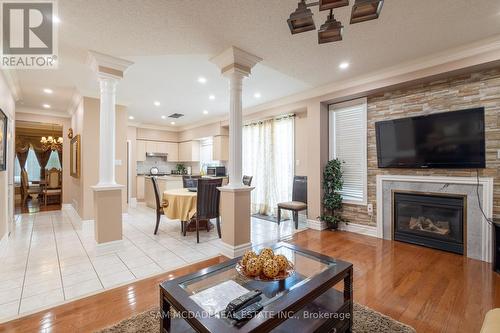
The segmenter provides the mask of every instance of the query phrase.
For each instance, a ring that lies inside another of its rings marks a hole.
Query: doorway
[[[61,125],[23,121],[16,121],[14,176],[15,200],[15,213],[33,213],[41,211],[60,210],[62,201],[62,182],[63,130]]]

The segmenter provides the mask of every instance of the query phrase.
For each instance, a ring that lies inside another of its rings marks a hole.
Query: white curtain
[[[286,116],[279,118],[266,120],[254,123],[244,126],[243,131],[243,175],[253,176],[252,184],[255,188],[252,192],[252,214],[276,215],[277,205],[280,202],[291,201],[294,170],[294,116]]]

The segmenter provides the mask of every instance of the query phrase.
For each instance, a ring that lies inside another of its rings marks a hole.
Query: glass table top
[[[236,271],[234,263],[222,267],[212,272],[195,277],[191,279],[182,281],[179,285],[193,300],[210,313],[210,315],[217,316],[230,301],[251,290],[258,290],[262,291],[262,298],[261,302],[263,306],[270,304],[291,291],[303,285],[309,281],[315,276],[336,265],[335,259],[326,260],[292,248],[283,245],[274,249],[275,254],[283,254],[294,266],[294,274],[282,281],[259,281],[243,276]]]

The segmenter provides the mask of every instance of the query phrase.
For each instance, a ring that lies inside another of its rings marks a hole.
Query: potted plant
[[[340,213],[342,208],[342,195],[339,193],[343,186],[342,163],[339,159],[334,159],[329,161],[325,167],[323,174],[323,208],[324,212],[320,219],[327,223],[329,229],[337,230],[339,222],[346,222],[346,220],[342,218]]]

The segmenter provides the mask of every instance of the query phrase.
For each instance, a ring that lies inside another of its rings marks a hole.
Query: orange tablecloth
[[[181,189],[176,189],[164,191],[163,196],[163,209],[166,217],[170,219],[185,221],[189,221],[196,213],[197,201],[197,192],[189,192],[187,189],[183,188]]]

